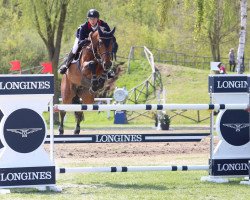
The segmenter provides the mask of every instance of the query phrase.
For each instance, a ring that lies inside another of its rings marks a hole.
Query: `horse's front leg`
[[[103,69],[102,73],[98,80],[99,85],[99,89],[102,89],[103,88],[105,83],[108,78],[108,72],[111,68],[112,64],[112,62],[104,62],[103,66],[102,64],[102,69]]]
[[[91,71],[92,75],[91,83],[90,92],[94,93],[98,91],[99,87],[99,83],[97,79],[97,76],[96,71],[97,65],[94,61],[90,61],[88,65],[88,69]]]
[[[105,83],[107,79],[107,70],[104,70],[100,77],[99,76],[98,83],[98,87],[99,85],[98,89],[102,89],[103,88]]]
[[[82,120],[83,122],[83,112],[75,112],[76,124],[75,131],[74,129],[74,134],[75,134],[79,135],[80,131],[80,124]]]
[[[60,119],[61,117],[59,128],[59,134],[62,135],[64,134],[64,118],[66,114],[66,112],[64,111],[60,111]]]
[[[61,85],[61,89],[62,103],[65,104],[70,104],[72,102],[72,98],[73,98],[75,94],[72,88],[73,87],[66,75],[65,74],[62,78]],[[59,133],[60,135],[64,134],[64,120],[66,113],[65,111],[60,111],[60,118]]]
[[[75,113],[76,124],[75,131],[74,129],[74,134],[77,134],[77,136],[80,132],[80,124],[83,119],[83,112],[75,112],[74,115]],[[80,98],[76,95],[72,100],[72,103],[75,104],[81,104]]]

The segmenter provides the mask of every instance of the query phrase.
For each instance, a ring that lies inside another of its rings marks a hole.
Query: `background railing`
[[[158,69],[155,67],[154,56],[148,48],[144,46],[145,47],[141,47],[143,50],[143,57],[147,58],[148,61],[151,68],[151,74],[145,81],[129,90],[128,95],[127,103],[142,104],[154,99],[157,97],[157,93],[161,93],[163,89],[162,78],[161,80],[161,75]],[[149,112],[137,112],[133,111],[131,112],[127,112],[127,116],[128,120],[129,121],[138,117],[141,116],[147,117],[152,119],[154,115],[150,114],[149,116]],[[128,61],[128,68],[127,72],[130,73],[130,62],[133,57],[135,53],[134,51],[134,47],[131,47],[129,56]]]
[[[166,60],[163,60],[163,55],[162,50],[153,49],[153,53],[154,52],[158,53],[158,57],[153,54],[148,48],[139,46],[132,46],[129,53],[128,62],[128,67],[127,71],[129,74],[131,70],[130,65],[132,60],[140,60],[143,58],[147,58],[152,69],[152,74],[144,81],[130,90],[127,102],[137,104],[142,104],[154,99],[157,97],[159,103],[165,103],[165,98],[164,93],[162,81],[160,72],[155,66],[155,57],[157,57],[157,62],[163,62],[178,65],[182,65],[187,64],[185,65],[192,68],[194,64],[200,67],[202,63],[203,69],[210,69],[210,57],[201,57],[197,56],[192,58],[192,63],[191,58],[183,54],[176,53],[164,51]],[[173,118],[179,117],[184,118],[196,123],[199,123],[209,119],[209,115],[207,116],[201,115],[201,111],[197,110],[191,117],[188,110],[174,110],[168,112],[170,119],[175,119]],[[141,116],[149,118],[154,119],[155,115],[153,115],[148,112],[127,112],[128,122]],[[164,102],[161,102],[163,98]]]
[[[179,65],[193,68],[202,69],[210,69],[210,62],[213,62],[213,58],[210,56],[205,56],[191,55],[183,53],[179,53],[171,51],[153,48],[147,48],[153,53],[155,62],[162,63],[166,63],[175,65]],[[144,47],[140,46],[132,46],[130,50],[129,56],[129,60],[139,60],[143,57],[145,57],[144,51]],[[250,59],[246,58],[244,60],[245,67],[245,71],[249,71],[250,69]],[[227,70],[229,70],[229,67],[228,58],[224,57],[221,57],[220,62],[227,66]],[[130,69],[130,64],[128,64],[128,73]]]

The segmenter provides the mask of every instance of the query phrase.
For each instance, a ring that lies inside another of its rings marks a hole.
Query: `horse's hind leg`
[[[74,134],[79,134],[80,132],[80,124],[83,119],[83,112],[75,112],[76,124],[75,131],[74,129]],[[81,104],[80,99],[78,96],[76,96],[72,99],[72,103],[75,104]]]
[[[72,89],[72,85],[68,79],[66,75],[63,75],[61,83],[61,89],[62,103],[64,104],[68,104],[72,103],[72,100],[75,95],[75,93]],[[66,114],[66,112],[64,111],[60,111],[60,117],[61,119],[59,127],[59,134],[61,134],[61,136],[64,132],[64,118]]]
[[[75,112],[76,124],[75,131],[74,129],[74,134],[77,134],[77,136],[80,132],[80,124],[83,119],[83,112]]]
[[[64,111],[60,111],[60,117],[61,119],[59,127],[59,133],[60,135],[64,134],[64,118],[66,114],[66,112]]]

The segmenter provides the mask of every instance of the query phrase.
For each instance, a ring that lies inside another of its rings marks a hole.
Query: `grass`
[[[125,73],[121,76],[119,78],[116,82],[116,86],[119,87],[126,87],[127,90],[129,90],[136,86],[140,84],[150,76],[152,72],[151,67],[146,60],[140,61],[142,60],[135,60],[137,61],[132,61],[130,64],[130,73]],[[123,70],[126,71],[126,69]]]
[[[1,200],[5,200],[10,199],[15,200],[20,199],[46,199],[65,200],[72,199],[76,200],[89,199],[128,200],[140,199],[159,200],[167,199],[172,200],[180,199],[183,200],[191,200],[195,199],[199,200],[214,199],[226,200],[243,199],[248,199],[250,193],[249,186],[239,185],[239,179],[234,179],[231,183],[223,184],[216,184],[204,182],[200,182],[200,177],[208,174],[204,172],[135,172],[129,173],[101,173],[83,174],[59,175],[58,178],[58,185],[63,186],[63,193],[45,192],[37,192],[33,189],[12,189],[15,193],[1,196]]]

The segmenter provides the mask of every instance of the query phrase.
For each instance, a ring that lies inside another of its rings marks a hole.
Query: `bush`
[[[158,126],[158,120],[159,120],[160,125],[162,130],[169,130],[170,123],[171,121],[169,115],[165,114],[166,113],[161,113],[159,117],[159,119],[158,116],[159,115],[155,114],[155,126]]]

